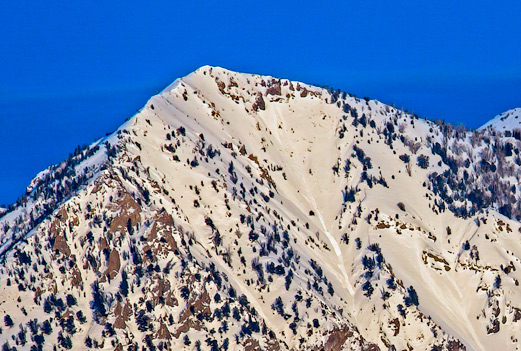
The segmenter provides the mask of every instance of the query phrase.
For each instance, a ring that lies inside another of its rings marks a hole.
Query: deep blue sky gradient
[[[12,202],[23,193],[31,178],[42,169],[65,158],[79,144],[85,144],[115,129],[145,103],[147,99],[178,77],[183,76],[203,65],[219,65],[233,70],[273,75],[336,88],[361,96],[369,96],[430,118],[441,118],[475,128],[504,110],[521,106],[521,25],[521,3],[517,1],[370,1],[223,1],[26,1],[0,1],[0,204]]]

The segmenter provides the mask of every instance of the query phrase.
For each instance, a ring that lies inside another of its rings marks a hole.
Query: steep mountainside
[[[350,95],[272,77],[237,73],[214,67],[204,67],[172,84],[111,135],[83,149],[77,149],[69,159],[38,174],[25,195],[0,218],[0,315],[4,315],[0,344],[10,349],[220,350],[517,350],[521,333],[521,270],[519,181],[521,176],[518,131],[489,128],[471,132],[447,124],[429,122],[374,100],[362,100]]]

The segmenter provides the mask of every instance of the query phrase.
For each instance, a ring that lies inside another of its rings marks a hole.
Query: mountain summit
[[[169,86],[111,135],[85,148],[78,148],[69,159],[38,174],[23,197],[0,217],[0,312],[4,316],[0,339],[4,349],[33,350],[71,349],[168,350],[517,350],[521,332],[521,261],[519,182],[521,166],[519,132],[490,128],[472,131],[441,122],[430,122],[376,101],[273,77],[231,72],[222,68],[205,66]]]
[[[491,120],[479,128],[484,129],[491,127],[499,131],[512,130],[521,128],[521,108],[515,108],[502,113],[495,117]]]

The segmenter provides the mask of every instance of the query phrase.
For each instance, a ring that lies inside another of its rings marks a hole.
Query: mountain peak
[[[478,129],[483,130],[488,128],[492,128],[498,131],[507,131],[507,130],[511,131],[515,129],[521,129],[521,108],[515,108],[504,112],[496,116],[488,122]]]
[[[513,349],[521,336],[518,325],[521,320],[520,225],[519,146],[515,138],[487,132],[472,132],[424,120],[374,100],[359,99],[348,94],[269,76],[238,73],[218,67],[204,66],[168,86],[162,93],[151,98],[143,109],[109,137],[76,152],[68,159],[37,174],[23,198],[0,217],[0,309],[5,317],[0,340],[26,350],[43,344],[71,348],[246,350],[362,350],[413,349],[460,350]]]

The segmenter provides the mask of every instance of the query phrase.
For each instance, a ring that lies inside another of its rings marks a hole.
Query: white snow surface
[[[505,131],[511,131],[515,129],[521,129],[521,108],[515,108],[504,112],[498,115],[479,128],[480,130],[484,130],[490,127],[500,132]]]

